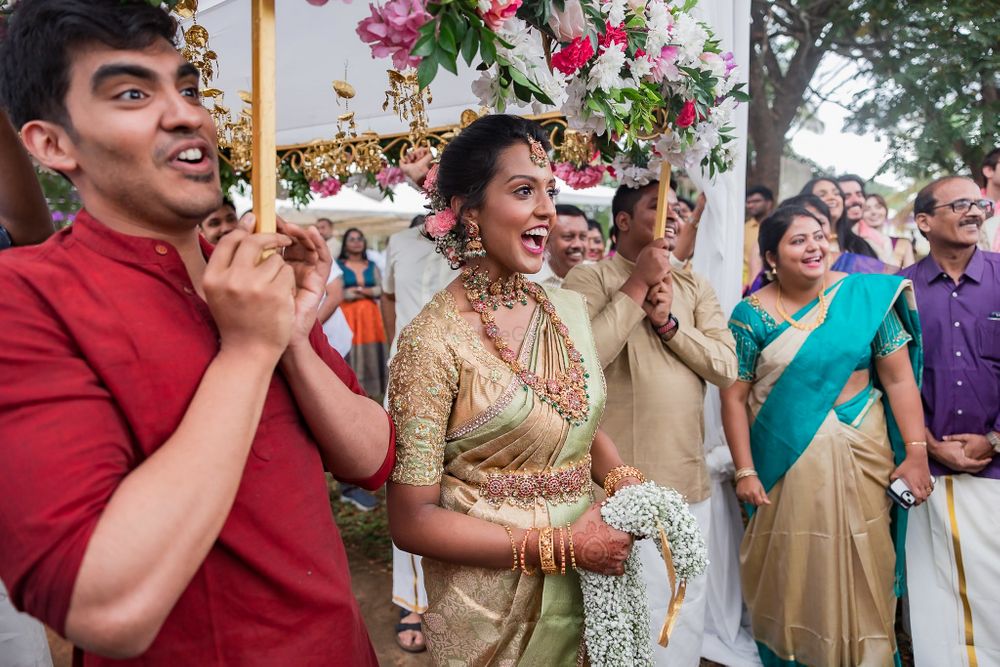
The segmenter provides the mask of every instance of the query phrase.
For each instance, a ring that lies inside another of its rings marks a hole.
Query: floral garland
[[[420,85],[428,85],[440,67],[457,74],[459,60],[482,71],[472,88],[483,105],[500,111],[517,102],[561,108],[573,129],[595,134],[604,164],[611,163],[617,154],[639,147],[648,157],[631,163],[646,168],[656,155],[687,169],[702,168],[712,174],[730,169],[735,161],[733,111],[746,98],[732,53],[724,53],[710,27],[691,15],[697,0],[455,0],[444,3],[428,0],[387,0],[371,6],[372,14],[357,29],[376,57],[392,56],[395,63],[417,67]]]
[[[580,570],[580,578],[584,601],[585,637],[588,658],[593,667],[653,666],[646,590],[642,580],[642,563],[634,547],[625,564],[625,574],[618,577]],[[633,535],[638,539],[656,538],[662,528],[667,538],[673,568],[681,584],[703,573],[708,564],[706,546],[700,530],[683,497],[675,490],[648,482],[622,488],[604,502],[601,512],[603,518],[610,526]]]

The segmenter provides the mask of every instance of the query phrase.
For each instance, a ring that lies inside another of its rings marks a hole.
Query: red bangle
[[[654,330],[660,337],[667,335],[677,328],[679,324],[677,319],[671,314],[668,318],[667,322],[659,327],[655,327]]]

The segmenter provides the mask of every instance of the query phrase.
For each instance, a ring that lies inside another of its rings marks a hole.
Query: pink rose
[[[553,67],[565,75],[571,75],[583,67],[594,54],[594,49],[588,37],[584,36],[573,39],[572,42],[559,51],[553,54],[551,60]]]
[[[425,193],[431,194],[436,191],[436,184],[438,173],[438,164],[434,163],[428,172],[425,177],[422,188]]]
[[[548,24],[560,42],[571,42],[578,38],[585,36],[586,28],[586,22],[580,0],[566,0],[562,10],[557,9],[554,4]]]
[[[405,180],[405,175],[400,167],[386,166],[381,169],[376,176],[376,181],[383,189],[387,189],[392,186],[401,183]]]
[[[684,104],[682,109],[678,115],[675,121],[676,126],[680,128],[685,128],[691,126],[694,122],[696,118],[696,112],[694,102],[688,99]]]
[[[389,0],[382,7],[370,6],[371,16],[364,19],[358,24],[356,31],[362,41],[370,44],[372,53],[376,58],[391,57],[395,67],[400,70],[420,65],[421,58],[409,54],[419,36],[419,29],[432,18],[425,9],[423,0]]]
[[[553,171],[556,176],[565,182],[573,189],[583,189],[592,187],[597,185],[602,181],[607,168],[602,165],[586,165],[580,167],[568,162],[556,163]]]
[[[486,2],[479,2],[479,13],[488,27],[495,32],[500,29],[505,22],[514,17],[518,9],[522,5],[522,0],[486,0],[490,3],[488,9],[482,9]]]
[[[653,65],[651,72],[652,79],[657,82],[661,81],[665,78],[670,79],[676,79],[680,73],[676,65],[679,53],[678,48],[674,46],[663,46],[658,58],[650,58]]]
[[[451,209],[446,209],[432,215],[428,215],[425,220],[424,226],[425,230],[430,237],[437,239],[444,237],[452,230],[457,222],[457,218]]]
[[[342,187],[341,180],[334,178],[327,178],[320,181],[310,181],[310,190],[318,195],[322,198],[333,196],[339,193]]]

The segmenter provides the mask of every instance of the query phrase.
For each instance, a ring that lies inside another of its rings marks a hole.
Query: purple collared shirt
[[[923,335],[924,363],[922,394],[926,424],[936,438],[959,433],[985,434],[992,430],[1000,430],[1000,254],[975,250],[957,286],[930,255],[899,273],[913,281]],[[976,476],[1000,479],[1000,454]],[[937,475],[955,472],[931,459],[931,473]]]

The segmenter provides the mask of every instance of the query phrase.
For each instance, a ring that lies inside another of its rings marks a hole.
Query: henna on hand
[[[629,555],[631,544],[631,539],[623,539],[612,533],[611,528],[603,521],[590,520],[580,533],[574,534],[575,548],[578,560],[587,569],[604,574],[621,575],[624,571],[624,562]]]

